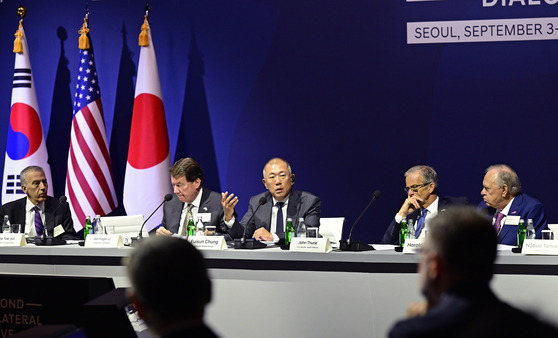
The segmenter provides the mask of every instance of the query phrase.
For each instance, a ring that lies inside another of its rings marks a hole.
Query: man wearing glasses
[[[272,241],[278,243],[284,242],[287,218],[292,218],[294,229],[298,229],[298,219],[303,218],[307,227],[319,227],[321,202],[319,198],[307,192],[292,189],[295,179],[290,166],[286,161],[280,158],[273,158],[264,166],[262,182],[268,191],[254,196],[250,200],[248,210],[240,222],[242,226],[246,228],[247,237],[262,241]],[[225,222],[230,227],[239,222],[233,216],[234,207],[238,201],[233,194],[223,193],[222,202],[225,214]],[[259,204],[263,196],[266,202],[260,206],[256,213],[254,213]],[[237,230],[235,237],[243,237]]]
[[[405,218],[408,224],[411,219],[414,226],[416,238],[424,238],[428,228],[429,221],[440,211],[453,204],[467,204],[466,198],[444,197],[438,197],[438,176],[434,168],[423,165],[419,165],[411,168],[405,172],[405,177],[406,185],[405,190],[407,197],[400,209],[397,213],[383,236],[382,243],[398,245],[401,222]]]

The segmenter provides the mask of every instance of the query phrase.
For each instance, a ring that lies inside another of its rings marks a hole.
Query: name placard
[[[424,243],[424,238],[421,238],[417,239],[406,239],[404,245],[403,249],[403,253],[415,254],[419,252],[422,248]]]
[[[15,247],[24,246],[26,245],[26,241],[23,233],[10,234],[6,233],[1,233],[0,236],[0,246],[5,247]]]
[[[290,247],[289,251],[300,252],[310,252],[327,253],[332,251],[331,243],[328,238],[322,238],[294,237],[291,241]]]
[[[94,248],[118,248],[123,246],[123,241],[121,235],[117,234],[112,235],[96,234],[89,234],[86,238],[84,246]]]
[[[528,239],[525,239],[523,245],[521,253],[523,254],[540,255],[558,255],[558,241],[554,240],[529,239]]]
[[[203,250],[223,250],[227,248],[226,242],[223,236],[192,236],[186,239],[198,249]]]

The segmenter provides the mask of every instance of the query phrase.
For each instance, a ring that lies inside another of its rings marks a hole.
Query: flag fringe
[[[14,45],[13,52],[15,53],[19,53],[19,54],[23,53],[22,38],[23,34],[22,29],[22,20],[20,20],[18,29],[14,35],[15,35]]]
[[[88,36],[87,35],[90,31],[87,24],[87,18],[84,18],[84,21],[82,26],[78,33],[81,34],[79,38],[79,49],[83,50],[87,50],[90,49],[90,45]]]
[[[147,19],[147,14],[144,18],[144,22],[141,27],[141,32],[139,35],[139,46],[144,47],[150,46],[149,45],[148,34],[147,32],[149,28],[148,22]]]

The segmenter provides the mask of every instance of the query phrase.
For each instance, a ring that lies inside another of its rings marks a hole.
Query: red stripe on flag
[[[74,128],[78,144],[89,166],[92,171],[109,203],[112,210],[116,207],[107,179],[104,174],[92,151],[80,130],[79,125],[75,123]],[[83,117],[87,124],[89,129],[95,137],[98,147],[102,150],[106,148],[98,127],[94,118],[88,106],[85,106],[81,111]],[[104,214],[103,208],[98,209],[93,209],[99,214]],[[110,171],[110,164],[109,166],[110,160],[107,164],[109,169]],[[105,156],[105,162],[107,159]]]
[[[89,204],[94,211],[102,210],[101,206],[85,177],[79,166],[75,156],[75,152],[71,150],[70,154],[73,170],[74,168],[74,174],[89,203]],[[78,147],[80,142],[78,139],[83,138],[79,129],[79,125],[74,117],[73,124],[74,131],[78,140]],[[84,150],[81,146],[82,153]]]
[[[70,172],[68,171],[67,173],[66,184],[70,201],[71,207],[72,207],[77,218],[80,222],[81,227],[83,228],[83,224],[85,221],[85,214],[78,201],[72,186],[70,179]],[[71,142],[70,145],[70,154],[73,154],[73,150]],[[80,221],[83,220],[83,223]]]

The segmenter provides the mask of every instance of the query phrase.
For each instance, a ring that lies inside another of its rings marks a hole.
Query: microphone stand
[[[349,234],[349,238],[346,240],[340,240],[340,251],[353,251],[357,252],[375,250],[374,247],[368,244],[361,241],[352,241],[352,233],[356,224],[357,224],[371,205],[382,193],[378,190],[373,193],[373,197],[357,219],[352,226]]]
[[[243,237],[240,239],[234,239],[234,249],[257,249],[266,248],[267,246],[266,244],[261,242],[254,239],[246,239],[246,234],[247,236],[246,230],[248,225],[253,218],[257,211],[261,206],[267,202],[266,196],[259,199],[259,203],[257,207],[249,219],[244,230]]]

